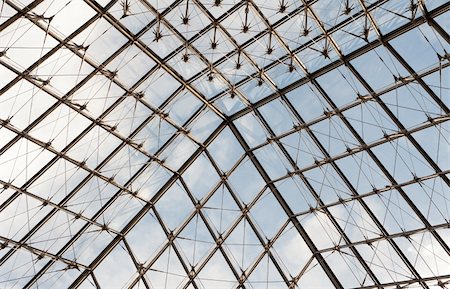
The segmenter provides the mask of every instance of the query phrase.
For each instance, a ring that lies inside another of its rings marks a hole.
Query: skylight
[[[0,4],[0,288],[145,288],[150,289],[209,288],[450,288],[450,54],[450,2],[438,0],[242,0],[60,0],[3,0]]]

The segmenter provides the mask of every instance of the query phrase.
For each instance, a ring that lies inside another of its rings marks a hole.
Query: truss
[[[0,288],[420,288],[450,288],[450,148],[450,36],[450,1],[433,0],[300,0],[176,0],[61,0],[1,0],[0,17]]]

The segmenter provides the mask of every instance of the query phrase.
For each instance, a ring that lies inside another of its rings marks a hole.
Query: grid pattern
[[[0,17],[0,288],[395,288],[450,288],[450,126],[450,54],[450,1],[433,0],[298,0],[213,0],[111,0],[1,0]]]

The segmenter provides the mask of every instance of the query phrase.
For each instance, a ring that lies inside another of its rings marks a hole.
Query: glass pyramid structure
[[[309,288],[450,288],[450,1],[434,0],[29,0],[1,0],[0,5],[0,288],[138,288],[142,289]]]

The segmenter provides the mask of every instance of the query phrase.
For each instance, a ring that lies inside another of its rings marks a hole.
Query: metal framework
[[[0,17],[0,288],[439,288],[450,288],[450,36],[450,1],[432,0],[207,0],[57,0],[1,0]]]

